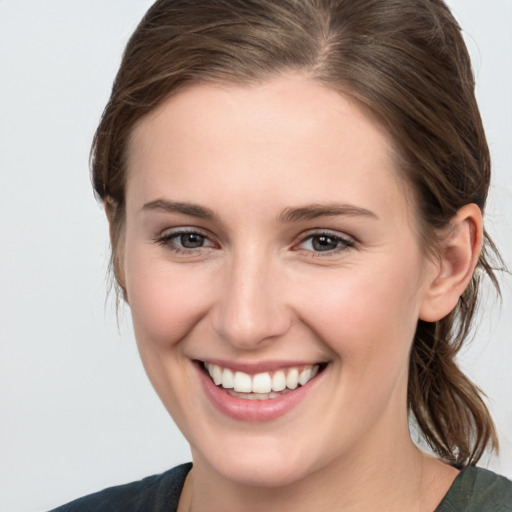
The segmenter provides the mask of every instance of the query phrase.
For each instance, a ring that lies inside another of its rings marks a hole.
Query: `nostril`
[[[253,311],[251,315],[248,311],[239,313],[230,318],[224,317],[219,319],[215,329],[220,337],[234,346],[246,349],[252,349],[268,343],[273,342],[287,333],[292,324],[291,320],[287,318],[286,314],[281,314],[277,312],[265,314],[259,314]]]
[[[237,253],[228,274],[223,282],[223,286],[215,309],[212,313],[213,326],[219,336],[233,345],[241,348],[248,349],[272,341],[288,332],[292,324],[292,315],[285,305],[282,290],[277,290],[282,281],[271,267],[267,254],[260,254],[252,250],[243,254]]]

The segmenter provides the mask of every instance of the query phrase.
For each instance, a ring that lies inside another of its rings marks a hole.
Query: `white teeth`
[[[216,365],[213,365],[213,374],[214,375],[210,374],[212,376],[213,380],[216,385],[220,385],[223,381],[223,373],[220,367]]]
[[[232,371],[228,369],[224,369],[222,372],[222,380],[221,384],[223,388],[227,389],[231,389],[234,388],[234,376]]]
[[[243,397],[251,393],[251,398],[256,399],[276,398],[282,392],[295,389],[300,385],[304,385],[312,379],[319,372],[319,365],[306,366],[301,369],[294,367],[273,372],[262,372],[252,376],[244,372],[238,371],[234,372],[230,369],[224,368],[214,364],[206,364],[205,366],[211,378],[216,385],[228,390],[233,390],[233,393],[241,393]]]
[[[248,400],[265,400],[272,399],[280,397],[284,393],[277,393],[273,392],[260,394],[261,393],[239,393],[235,391],[231,390],[226,391],[232,396]],[[288,389],[285,393],[290,391]]]
[[[270,393],[272,390],[272,380],[269,373],[262,373],[254,375],[252,382],[252,393]]]
[[[238,392],[250,393],[252,390],[252,381],[251,376],[243,372],[237,371],[234,377],[234,390]]]
[[[286,378],[285,373],[281,370],[277,370],[274,374],[272,378],[272,390],[275,392],[283,391],[286,387]]]
[[[298,378],[299,384],[303,385],[307,383],[311,378],[312,373],[312,369],[310,368],[304,368],[300,373]]]
[[[206,367],[210,376],[216,385],[220,385],[221,384],[223,380],[222,375],[222,370],[219,366],[210,364],[206,364]]]
[[[293,368],[289,370],[286,380],[287,386],[287,387],[292,390],[298,387],[299,381],[299,373],[297,368]]]

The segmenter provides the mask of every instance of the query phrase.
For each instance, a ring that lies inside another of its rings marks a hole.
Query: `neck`
[[[359,453],[353,452],[337,458],[327,465],[290,484],[278,487],[258,487],[229,480],[218,474],[204,459],[194,456],[194,467],[188,479],[180,503],[179,512],[221,512],[243,510],[249,512],[309,512],[313,510],[355,512],[365,512],[372,510],[391,512],[407,510],[413,512],[433,512],[449,488],[457,474],[456,470],[421,452],[412,442],[407,430],[407,437],[389,439],[376,445],[360,448]]]

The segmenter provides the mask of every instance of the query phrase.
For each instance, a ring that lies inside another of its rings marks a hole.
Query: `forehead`
[[[246,193],[251,197],[261,195],[290,203],[337,201],[367,201],[373,193],[373,202],[386,203],[401,196],[405,200],[405,186],[398,174],[392,145],[386,132],[378,122],[354,100],[315,81],[299,75],[286,75],[257,85],[245,86],[210,84],[198,84],[189,87],[170,98],[138,123],[132,133],[128,155],[128,194],[136,195],[139,202],[154,199],[161,190],[168,188],[179,200],[210,201],[213,192],[231,197]]]
[[[371,125],[374,132],[391,150],[392,144],[384,125],[371,110],[349,94],[345,94],[311,78],[300,74],[289,73],[278,76],[266,81],[244,85],[214,82],[201,82],[189,85],[175,93],[136,123],[131,135],[129,149],[141,141],[142,133],[152,127],[156,129],[163,128],[172,136],[173,129],[180,130],[182,134],[193,125],[193,131],[197,133],[207,123],[224,123],[224,131],[231,127],[249,129],[253,136],[258,136],[260,141],[265,133],[269,139],[273,135],[268,129],[271,120],[275,129],[286,128],[286,124],[302,121],[301,125],[295,125],[295,134],[299,135],[298,128],[302,127],[302,136],[310,141],[317,133],[327,141],[332,137],[336,138],[343,135],[340,131],[343,117],[352,124],[349,131],[354,131],[357,125]],[[323,133],[319,133],[319,127],[324,128]],[[263,132],[258,132],[259,127],[263,127]],[[326,133],[331,129],[330,138]]]

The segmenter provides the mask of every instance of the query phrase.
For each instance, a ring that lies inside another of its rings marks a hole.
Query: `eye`
[[[297,248],[318,253],[329,253],[341,251],[354,245],[354,241],[350,238],[341,236],[341,235],[328,232],[322,232],[320,233],[313,233],[305,236],[300,243],[296,246]]]
[[[164,233],[164,235],[156,238],[156,242],[176,252],[188,252],[206,248],[214,247],[214,245],[207,236],[199,232],[191,230],[178,230],[180,231],[175,231]]]
[[[196,233],[187,233],[175,236],[174,238],[177,239],[175,243],[179,240],[179,244],[183,247],[189,249],[193,249],[201,247],[204,245],[206,239],[203,235]]]

